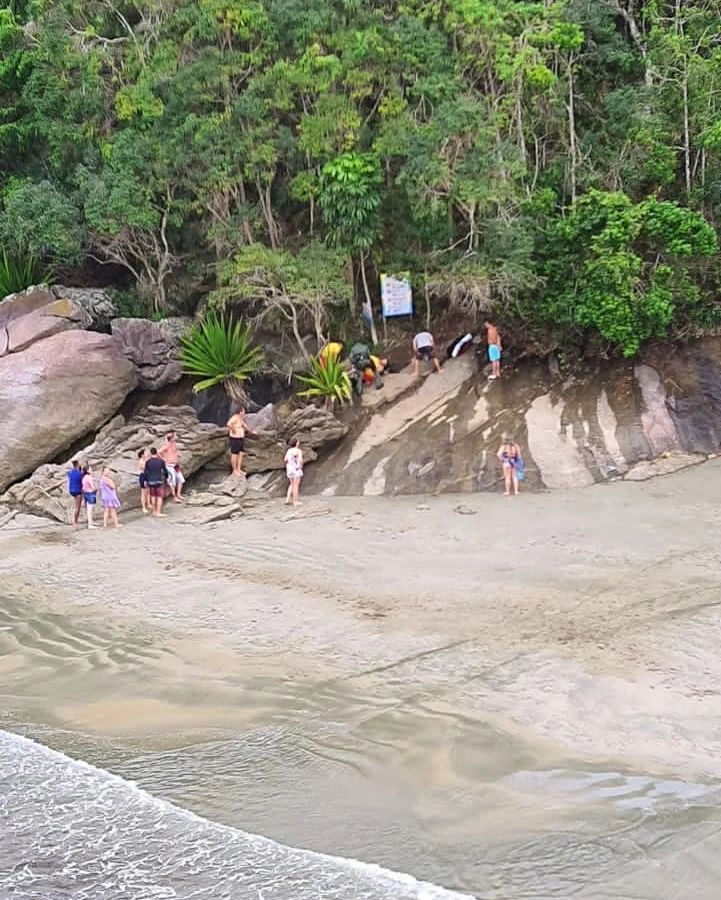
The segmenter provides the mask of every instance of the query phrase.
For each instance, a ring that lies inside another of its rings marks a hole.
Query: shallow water
[[[260,898],[264,900],[441,898],[440,889],[418,884],[415,879],[488,900],[564,898],[718,898],[721,850],[721,784],[712,776],[690,780],[671,771],[644,772],[614,760],[575,756],[508,723],[488,700],[502,687],[503,671],[482,664],[475,644],[466,641],[428,659],[419,656],[389,671],[372,671],[354,678],[311,679],[264,671],[230,658],[212,672],[200,648],[128,625],[49,611],[42,603],[14,594],[0,609],[0,666],[4,687],[0,742],[0,897],[146,900],[150,898]],[[360,860],[412,878],[366,868],[343,860]],[[24,734],[64,756],[8,733]]]

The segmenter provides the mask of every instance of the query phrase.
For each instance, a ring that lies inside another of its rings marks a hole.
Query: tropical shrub
[[[545,256],[546,291],[534,310],[561,341],[574,342],[588,338],[598,339],[627,357],[634,356],[646,340],[668,336],[672,328],[685,325],[684,318],[703,315],[703,309],[691,306],[687,299],[695,293],[694,265],[718,252],[717,238],[713,228],[701,214],[672,202],[649,198],[636,204],[625,193],[591,190],[572,205],[567,216],[556,221],[549,230]]]
[[[298,392],[299,397],[308,399],[323,398],[328,406],[333,406],[336,402],[340,404],[350,401],[352,394],[352,388],[348,372],[338,358],[328,358],[324,363],[317,357],[312,357],[310,361],[310,368],[306,374],[297,376],[298,380],[306,386],[305,390]]]
[[[243,383],[260,368],[262,361],[262,350],[252,343],[251,329],[241,322],[229,320],[223,315],[210,313],[181,338],[181,357],[184,373],[202,378],[194,386],[194,392],[204,391],[216,385],[222,385],[232,399],[242,403],[247,399]]]
[[[31,255],[14,255],[3,249],[0,253],[0,300],[10,294],[23,290],[29,286],[50,281],[50,274],[44,270],[37,258]]]

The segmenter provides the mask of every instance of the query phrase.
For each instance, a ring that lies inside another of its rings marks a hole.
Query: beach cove
[[[0,727],[102,769],[211,823],[295,847],[371,864],[480,898],[711,898],[717,896],[721,816],[721,680],[717,526],[720,518],[713,490],[721,465],[715,461],[661,479],[510,498],[487,495],[421,498],[310,498],[295,515],[271,501],[238,520],[203,526],[137,519],[119,533],[58,528],[0,531],[2,716]],[[19,840],[0,853],[0,871],[19,896],[56,896],[42,884],[62,885],[70,872],[60,841],[46,867],[25,869],[23,798],[31,802],[32,765],[1,772],[15,787],[18,800],[2,809],[3,828]],[[191,893],[187,876],[155,861],[156,893],[95,887],[91,870],[80,897],[310,897],[284,877],[229,893],[226,867],[199,866],[203,893]],[[374,885],[352,890],[336,872],[323,897],[426,896]],[[120,845],[141,832],[135,820],[112,826]],[[94,808],[80,804],[75,824]]]

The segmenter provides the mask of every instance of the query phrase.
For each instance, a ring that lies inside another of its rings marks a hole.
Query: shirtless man
[[[231,477],[237,477],[245,474],[242,468],[245,446],[245,439],[246,433],[252,435],[257,434],[248,425],[245,418],[245,411],[243,407],[239,407],[227,422],[231,459]]]
[[[170,490],[175,502],[179,503],[183,502],[181,497],[182,489],[185,479],[178,467],[180,466],[180,455],[178,450],[176,433],[171,431],[166,434],[166,442],[161,448],[158,454],[165,463],[167,470],[167,485]]]
[[[502,348],[500,335],[497,326],[487,319],[484,323],[487,333],[488,357],[491,364],[491,372],[489,379],[494,380],[500,377],[501,373],[501,358]]]

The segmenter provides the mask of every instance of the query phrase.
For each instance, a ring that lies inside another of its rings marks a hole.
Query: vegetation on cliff
[[[719,323],[717,233],[721,220],[721,20],[713,0],[269,0],[13,0],[0,11],[0,244],[11,255],[90,270],[101,262],[122,271],[148,311],[162,312],[209,296],[212,304],[240,306],[247,317],[297,335],[357,327],[361,302],[377,303],[378,272],[410,270],[418,294],[473,311],[493,305],[504,326],[532,349],[572,348],[633,355],[649,337],[698,333]]]

